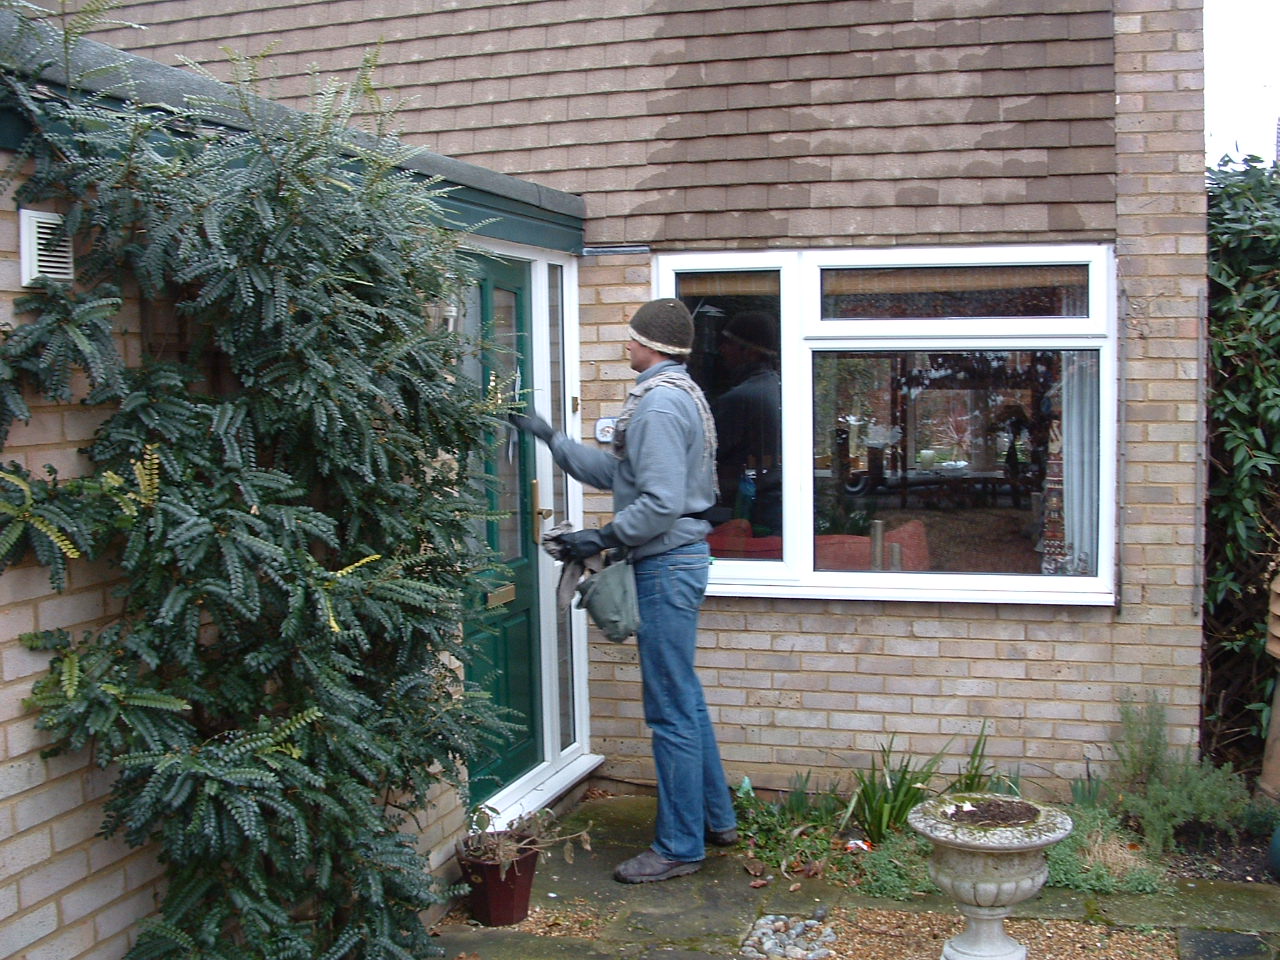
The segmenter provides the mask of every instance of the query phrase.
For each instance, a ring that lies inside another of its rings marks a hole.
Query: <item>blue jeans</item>
[[[637,637],[642,676],[644,715],[651,732],[658,787],[658,812],[653,849],[666,860],[701,861],[705,855],[705,830],[733,830],[736,819],[714,733],[694,665],[698,617],[709,575],[709,550],[703,541],[634,561],[641,621]]]

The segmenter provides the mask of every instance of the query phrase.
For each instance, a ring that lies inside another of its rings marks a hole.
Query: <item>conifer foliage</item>
[[[439,782],[457,780],[467,759],[499,729],[489,706],[457,683],[474,592],[492,560],[475,531],[484,521],[479,459],[499,423],[496,393],[462,376],[469,347],[432,315],[431,305],[455,300],[467,277],[466,257],[440,206],[438,188],[402,170],[407,153],[381,126],[354,137],[348,127],[369,104],[368,66],[352,88],[325,87],[308,114],[289,114],[253,97],[254,64],[243,61],[230,106],[186,112],[129,104],[127,82],[108,97],[75,88],[51,94],[36,67],[4,63],[0,110],[21,116],[31,131],[19,158],[34,170],[18,190],[19,203],[53,203],[81,247],[75,285],[49,283],[17,304],[20,322],[0,342],[0,431],[29,416],[27,396],[86,402],[104,412],[85,477],[32,476],[11,462],[0,473],[0,562],[7,566],[35,555],[61,588],[68,563],[84,554],[118,569],[121,612],[113,623],[80,636],[53,630],[26,638],[53,658],[32,697],[59,750],[91,746],[97,762],[116,771],[103,828],[136,844],[157,841],[169,881],[158,918],[143,928],[133,958],[402,958],[432,953],[419,913],[442,897],[406,830]],[[122,345],[139,339],[121,318],[122,290],[143,303],[142,362],[126,365]]]

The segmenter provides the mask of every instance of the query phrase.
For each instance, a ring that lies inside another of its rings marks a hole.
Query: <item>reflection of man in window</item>
[[[718,352],[728,369],[733,386],[711,403],[719,440],[717,459],[720,505],[732,508],[734,515],[748,518],[758,536],[781,532],[782,515],[781,434],[781,385],[777,369],[779,333],[778,319],[764,312],[745,312],[731,318],[722,331]]]

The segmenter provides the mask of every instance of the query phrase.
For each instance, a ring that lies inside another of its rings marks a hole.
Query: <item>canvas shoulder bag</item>
[[[637,592],[634,569],[629,556],[616,557],[599,571],[589,576],[576,586],[578,608],[586,610],[590,618],[609,640],[620,643],[635,634],[640,623]]]

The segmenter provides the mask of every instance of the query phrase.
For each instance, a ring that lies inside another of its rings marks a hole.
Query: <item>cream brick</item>
[[[5,920],[16,913],[18,909],[18,886],[16,882],[0,885],[0,921]]]
[[[972,664],[971,675],[976,677],[1021,678],[1027,677],[1027,666],[1024,662],[1010,661],[985,661]]]
[[[924,734],[937,733],[942,729],[938,717],[927,715],[917,714],[898,717],[894,723],[895,732],[911,734]]]
[[[827,685],[829,690],[847,693],[874,692],[884,691],[886,678],[858,673],[827,674]]]
[[[916,637],[928,638],[930,637],[962,639],[968,637],[968,624],[964,621],[952,621],[918,620],[912,624],[912,635]],[[949,645],[948,652],[954,652]]]
[[[101,827],[103,817],[101,809],[96,806],[86,806],[78,808],[52,822],[50,826],[54,850],[60,852],[92,839]]]
[[[37,606],[37,616],[39,629],[45,630],[70,627],[88,623],[103,616],[108,608],[104,594],[96,589],[79,593],[56,595],[40,602]]]
[[[774,723],[808,730],[827,727],[828,714],[819,710],[787,709],[776,709],[774,713]]]
[[[7,798],[36,787],[44,780],[46,769],[43,761],[32,757],[0,764],[0,799]]]
[[[16,829],[23,831],[48,822],[78,807],[86,801],[80,778],[72,776],[53,782],[18,797],[13,806]]]
[[[50,904],[8,919],[4,924],[0,924],[0,956],[17,957],[25,949],[56,930],[58,923],[56,907]]]
[[[19,874],[48,859],[52,854],[51,838],[49,830],[41,828],[16,835],[5,840],[0,850],[0,880],[6,880]]]
[[[48,574],[44,569],[32,566],[8,568],[0,578],[0,606],[32,600],[45,596],[50,590]]]
[[[851,713],[831,714],[829,721],[831,729],[871,732],[879,733],[885,731],[884,716],[877,714]]]
[[[915,696],[927,696],[936,695],[941,689],[941,681],[934,679],[912,676],[899,677],[895,676],[885,677],[884,689],[887,694],[903,693]]]
[[[0,674],[5,682],[21,680],[47,673],[51,656],[50,652],[30,650],[23,645],[15,643],[7,646],[0,650]],[[34,619],[31,608],[27,608],[22,611],[27,616],[20,618],[33,623]]]
[[[20,876],[18,883],[20,908],[28,909],[66,889],[70,889],[86,876],[88,864],[87,855],[82,851],[71,851],[61,856],[49,859]]]
[[[857,699],[857,709],[870,712],[879,712],[891,715],[900,716],[910,715],[912,702],[911,698],[904,696],[894,696],[875,694],[858,694]]]
[[[130,929],[138,922],[153,912],[156,905],[155,891],[144,890],[135,893],[96,913],[93,918],[97,939],[103,940],[123,931]]]
[[[88,878],[76,888],[69,890],[60,898],[59,902],[64,922],[72,922],[89,917],[109,904],[119,900],[126,892],[126,875],[123,868],[99,872]]]

